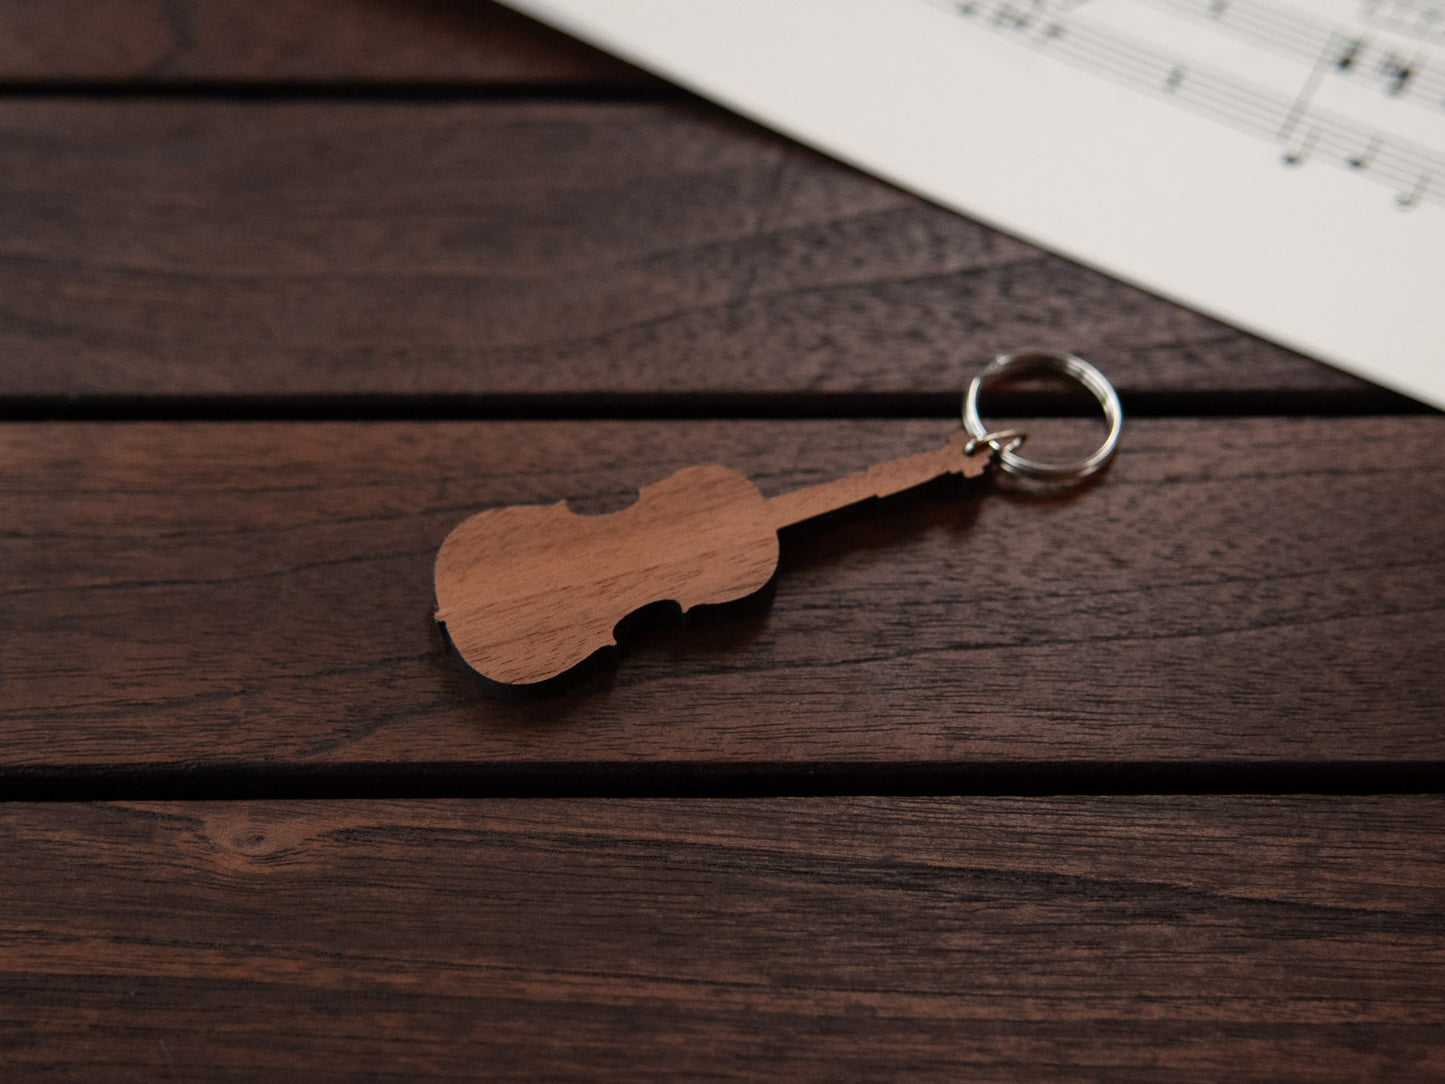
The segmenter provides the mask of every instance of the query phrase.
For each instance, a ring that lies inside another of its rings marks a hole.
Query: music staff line
[[[1329,55],[1332,74],[1348,77],[1375,86],[1388,96],[1436,111],[1445,111],[1445,70],[1431,63],[1424,48],[1407,55],[1393,44],[1376,42],[1369,34],[1342,30],[1331,23],[1253,0],[1137,0],[1145,4],[1219,29],[1251,45],[1261,47],[1287,59],[1311,63],[1323,54]]]
[[[1358,17],[1363,21],[1385,27],[1394,32],[1433,42],[1445,41],[1445,6],[1421,0],[1361,0]]]
[[[1130,36],[1089,26],[1075,18],[1052,15],[1039,0],[922,0],[933,7],[950,11],[971,23],[1031,45],[1072,66],[1189,109],[1196,114],[1282,146],[1281,163],[1292,167],[1315,161],[1332,163],[1393,187],[1398,207],[1409,210],[1427,201],[1445,208],[1445,158],[1426,148],[1310,105],[1311,85],[1293,97],[1161,51]],[[1322,65],[1318,62],[1309,79],[1318,81]]]

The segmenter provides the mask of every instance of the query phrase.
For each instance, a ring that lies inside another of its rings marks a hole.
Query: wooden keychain
[[[565,504],[502,506],[473,515],[453,529],[442,544],[435,563],[436,618],[465,662],[483,678],[503,686],[532,686],[559,677],[615,642],[614,629],[630,614],[653,603],[672,600],[685,612],[696,606],[738,601],[764,588],[777,570],[779,529],[868,500],[889,496],[951,473],[975,479],[994,466],[1017,475],[1053,483],[1075,482],[1099,470],[1115,452],[1122,424],[1122,409],[1113,387],[1096,368],[1074,355],[1042,352],[1000,354],[968,387],[963,406],[963,427],[942,447],[877,465],[838,479],[766,499],[743,474],[719,465],[692,466],[641,489],[634,504],[613,514],[582,517]],[[1025,459],[1016,451],[1024,436],[1014,431],[988,432],[979,416],[977,400],[984,381],[1004,373],[1020,374],[1044,370],[1059,372],[1080,381],[1101,404],[1109,431],[1095,452],[1075,462],[1056,464]]]

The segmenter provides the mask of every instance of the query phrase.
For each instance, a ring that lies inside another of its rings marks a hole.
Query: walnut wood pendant
[[[986,470],[995,452],[985,443],[970,448],[968,433],[958,431],[943,447],[881,464],[826,483],[766,499],[746,476],[720,465],[692,466],[641,489],[634,505],[605,516],[581,516],[564,503],[499,507],[474,515],[455,527],[443,542],[435,562],[436,617],[467,664],[486,679],[504,685],[530,686],[559,677],[615,641],[615,629],[626,616],[653,603],[672,600],[685,612],[698,605],[733,602],[761,590],[777,571],[778,529],[867,500],[892,495],[950,473],[976,478]]]

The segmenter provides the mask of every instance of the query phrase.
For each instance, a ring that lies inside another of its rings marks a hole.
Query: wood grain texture
[[[562,499],[550,504],[509,505],[476,513],[449,532],[438,553],[434,574],[436,617],[453,649],[484,679],[506,685],[536,685],[562,676],[604,649],[616,647],[615,630],[635,614],[659,603],[672,604],[684,616],[698,607],[737,603],[765,589],[778,571],[779,531],[825,514],[901,493],[949,475],[978,479],[992,463],[994,453],[986,444],[967,455],[968,433],[959,429],[941,446],[767,499],[746,475],[719,464],[695,464],[641,488],[635,502],[613,513],[578,516]]]
[[[664,1079],[690,1075],[847,1079],[1432,1080],[1445,1073],[1445,880],[1437,855],[1445,811],[1441,798],[1228,798],[1145,799],[263,803],[0,806],[4,853],[27,874],[8,886],[0,923],[0,1058],[21,1075],[239,1079],[296,1074]]]
[[[967,377],[998,351],[1033,347],[1078,352],[1101,366],[1124,393],[1370,393],[1366,384],[935,207],[703,105],[441,104],[17,100],[0,104],[0,395],[38,396],[657,393],[959,393]]]
[[[329,793],[327,779],[381,780],[364,793],[480,792],[559,779],[756,779],[777,765],[834,785],[856,766],[902,765],[894,780],[950,764],[1027,782],[1056,765],[1166,765],[1256,764],[1265,787],[1291,764],[1387,785],[1445,761],[1445,430],[1423,418],[1132,422],[1110,475],[1068,498],[1016,493],[962,502],[947,488],[786,533],[772,606],[639,627],[624,664],[550,700],[484,700],[431,622],[431,561],[448,529],[484,507],[565,498],[596,514],[690,462],[729,462],[773,495],[935,443],[947,427],[928,422],[0,425],[0,848],[13,872],[0,896],[0,1075],[22,1079],[510,1078],[1439,1079],[1445,1075],[1445,879],[1438,856],[1445,801],[1436,797],[18,803],[16,793],[199,791],[220,779],[235,793]],[[660,83],[489,4],[453,0],[0,0],[0,105],[0,408],[126,412],[130,397],[192,397],[192,412],[223,417],[231,395],[273,405],[468,395],[463,410],[504,414],[526,395],[585,414],[601,396],[677,395],[684,412],[776,394],[796,413],[824,394],[955,394],[981,361],[1009,346],[1075,349],[1103,365],[1127,394],[1232,408],[1299,393],[1324,410],[1366,385],[904,195],[705,106],[658,94]]]
[[[165,86],[222,82],[348,83],[410,81],[494,84],[596,82],[629,87],[654,84],[647,76],[565,36],[486,0],[46,0],[0,0],[0,82],[118,81]]]
[[[434,628],[432,566],[439,543],[460,520],[486,507],[581,497],[586,513],[621,508],[637,488],[696,461],[727,462],[772,495],[933,444],[948,431],[941,422],[817,422],[11,425],[0,429],[0,682],[0,764],[21,767],[446,764],[477,771],[504,765],[1117,762],[1441,760],[1445,755],[1445,546],[1445,433],[1437,418],[1134,420],[1108,475],[1067,496],[910,497],[785,537],[775,597],[762,611],[640,629],[623,664],[553,699],[508,704],[483,698]],[[1037,456],[1067,458],[1056,433],[1092,442],[1093,426],[1056,421],[1029,426]]]

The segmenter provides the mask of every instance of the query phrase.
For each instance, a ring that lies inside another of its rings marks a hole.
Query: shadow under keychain
[[[610,515],[582,516],[565,504],[502,506],[473,515],[449,532],[435,561],[436,618],[465,662],[486,680],[504,686],[534,686],[568,673],[600,650],[615,644],[615,629],[628,615],[657,602],[675,601],[684,613],[696,606],[735,602],[762,590],[774,577],[779,557],[779,529],[869,500],[890,496],[949,474],[978,479],[994,467],[1019,476],[1055,484],[1075,483],[1102,468],[1116,450],[1123,414],[1115,389],[1096,368],[1074,355],[1044,352],[1001,354],[970,383],[964,398],[961,428],[942,447],[883,463],[844,477],[768,498],[745,476],[719,464],[688,467],[641,489],[634,504]],[[977,408],[983,382],[1002,374],[1019,375],[1042,371],[1060,372],[1080,382],[1102,405],[1108,435],[1091,454],[1074,462],[1048,463],[1025,458],[1016,452],[1025,435],[1015,430],[986,431]]]

